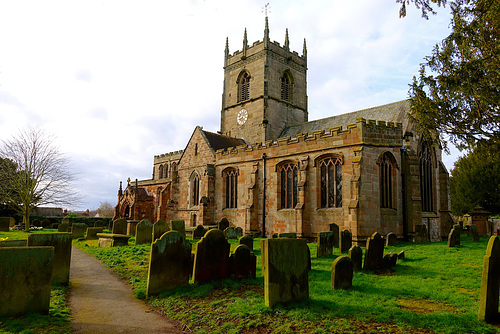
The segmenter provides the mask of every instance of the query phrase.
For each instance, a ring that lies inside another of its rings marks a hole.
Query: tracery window
[[[168,164],[166,164],[164,170],[164,177],[167,178],[169,177],[169,168]]]
[[[191,206],[194,206],[199,205],[199,201],[200,183],[200,178],[198,174],[197,173],[193,173],[190,183],[191,197],[190,195],[191,201]]]
[[[289,77],[286,73],[282,75],[281,82],[281,99],[287,101],[289,101],[290,97],[290,79]]]
[[[291,163],[287,163],[280,166],[279,170],[281,179],[281,209],[286,209],[293,208],[297,205],[298,189],[298,169],[297,164]]]
[[[342,168],[341,159],[337,157],[329,157],[319,161],[320,171],[320,204],[321,208],[338,208],[342,207]]]
[[[238,171],[235,169],[230,169],[225,172],[226,201],[226,208],[237,208],[237,193],[238,175]]]
[[[433,184],[432,161],[432,156],[430,144],[426,141],[422,141],[420,149],[419,160],[420,185],[422,204],[422,212],[433,212]]]
[[[249,74],[245,71],[241,76],[239,81],[239,85],[238,90],[239,88],[239,92],[238,99],[239,97],[239,102],[244,101],[249,99],[249,94],[250,78]]]
[[[395,168],[393,159],[389,153],[385,153],[382,157],[380,164],[380,208],[393,208],[393,173]]]

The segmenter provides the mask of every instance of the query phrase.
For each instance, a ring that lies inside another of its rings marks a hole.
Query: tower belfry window
[[[420,186],[422,202],[422,212],[433,212],[433,179],[432,162],[431,147],[429,143],[425,141],[422,141],[420,150],[419,163],[420,182]]]
[[[289,75],[284,74],[281,79],[281,99],[284,100],[289,101],[290,97],[290,80],[288,76]]]
[[[249,75],[246,71],[241,77],[239,83],[239,102],[244,101],[249,99],[249,95],[250,77]]]

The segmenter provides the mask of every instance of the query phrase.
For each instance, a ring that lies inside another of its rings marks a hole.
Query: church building
[[[129,181],[124,190],[120,182],[115,217],[136,220],[147,219],[153,223],[159,220],[185,220],[186,226],[213,225],[224,217],[249,235],[270,237],[276,233],[294,232],[300,237],[311,238],[323,231],[329,231],[329,223],[337,223],[341,231],[347,229],[352,233],[354,243],[361,243],[378,230],[382,235],[392,232],[409,241],[425,225],[429,240],[435,241],[446,238],[453,223],[450,213],[449,190],[449,175],[441,159],[441,149],[423,140],[407,117],[410,105],[408,100],[312,121],[308,121],[307,70],[307,52],[305,39],[301,55],[289,48],[288,29],[283,45],[270,41],[268,21],[266,16],[263,40],[248,44],[245,30],[242,50],[231,53],[226,39],[220,131],[213,133],[196,126],[184,150],[154,156],[152,179]]]

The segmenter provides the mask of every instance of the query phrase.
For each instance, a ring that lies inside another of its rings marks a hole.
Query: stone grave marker
[[[85,239],[87,240],[91,240],[98,239],[97,234],[98,233],[103,233],[104,227],[88,227],[87,230]]]
[[[333,250],[334,232],[319,232],[317,238],[317,256],[318,258],[322,256],[328,255],[332,255],[333,254]]]
[[[222,231],[218,229],[210,229],[205,235],[197,244],[196,246],[193,271],[193,282],[196,284],[202,284],[212,280],[219,280],[228,278],[230,274],[229,261],[230,244],[227,241]]]
[[[41,226],[44,228],[49,228],[51,224],[51,221],[48,219],[44,219],[43,221],[42,219]]]
[[[415,225],[415,232],[414,243],[416,244],[420,244],[425,242],[429,242],[429,238],[428,236],[427,229],[426,225]]]
[[[242,237],[243,235],[243,229],[241,227],[237,227],[233,230],[235,230],[236,236],[238,238]]]
[[[255,278],[256,274],[256,257],[247,245],[240,244],[235,248],[234,252],[230,257],[230,262],[232,267],[231,274],[237,278]]]
[[[38,219],[34,219],[31,223],[32,226],[41,227],[41,221]]]
[[[86,231],[87,227],[87,225],[83,223],[74,223],[73,222],[71,231],[72,235],[73,240],[74,239],[83,237]]]
[[[138,225],[140,221],[134,220],[129,220],[128,222],[127,220],[127,225],[126,234],[129,235],[135,235],[136,233],[137,225]]]
[[[334,223],[330,223],[332,224],[329,224],[329,231],[333,232],[334,233],[334,237],[333,246],[335,247],[339,247],[340,230],[338,225]]]
[[[159,219],[153,226],[153,241],[158,239],[165,233],[171,230],[170,229],[170,228],[168,224],[169,223],[162,219]]]
[[[58,227],[58,232],[68,232],[69,224],[69,223],[65,222],[67,223],[61,223]]]
[[[186,236],[185,228],[185,224],[184,220],[171,220],[170,224],[171,228],[171,230],[174,230],[180,232],[185,238]]]
[[[152,241],[152,236],[153,226],[148,220],[144,219],[140,221],[136,227],[136,234],[135,245],[137,245],[143,243],[151,243]]]
[[[352,261],[353,263],[353,269],[356,270],[361,270],[362,268],[363,249],[359,246],[352,246],[349,250],[349,257]]]
[[[0,232],[9,232],[9,227],[11,227],[11,219],[14,219],[10,217],[0,217]]]
[[[244,236],[240,238],[239,239],[239,244],[241,244],[246,245],[252,252],[253,250],[253,238],[250,236]]]
[[[403,260],[405,259],[405,252],[406,251],[402,250],[398,253],[398,259]]]
[[[479,307],[479,312],[478,317],[480,321],[484,321],[488,323],[497,323],[500,317],[498,312],[499,308],[500,276],[500,239],[496,236],[492,236],[489,240],[484,258],[483,259],[483,266],[481,284]]]
[[[472,241],[477,242],[481,241],[480,240],[480,238],[478,230],[477,225],[473,224],[474,225],[470,225],[470,233],[472,240]]]
[[[349,250],[352,246],[352,234],[348,229],[344,230],[340,233],[339,250],[340,253],[344,253],[349,251]]]
[[[331,289],[347,289],[352,286],[353,272],[353,261],[349,257],[345,256],[340,256],[335,259],[332,265],[331,278]]]
[[[29,312],[48,314],[50,302],[52,272],[54,255],[54,247],[6,247],[0,249],[0,276],[1,280],[0,299],[0,317],[8,317]]]
[[[127,221],[124,219],[118,219],[113,222],[112,233],[113,234],[119,234],[126,235],[127,233]]]
[[[384,244],[387,246],[393,246],[398,244],[398,242],[397,235],[395,233],[391,232],[387,234],[385,238],[386,243]]]
[[[227,240],[228,239],[237,239],[237,237],[235,231],[233,227],[229,227],[224,230],[224,234]]]
[[[27,247],[27,240],[25,239],[7,239],[9,240],[0,241],[0,247]]]
[[[263,239],[261,242],[262,270],[264,278],[265,306],[270,307],[278,303],[285,303],[294,301],[298,301],[309,298],[309,281],[308,277],[309,269],[309,260],[307,240],[303,239],[279,238],[275,239]]]
[[[193,239],[199,239],[203,237],[205,235],[206,231],[205,227],[202,225],[197,225],[195,229],[193,231]]]
[[[170,231],[165,233],[158,239],[153,242],[151,246],[150,260],[149,264],[147,284],[147,297],[154,295],[166,290],[170,290],[180,286],[188,285],[189,281],[189,277],[192,269],[191,262],[191,243],[185,239],[183,235],[177,231]]]
[[[380,233],[376,232],[371,236],[367,240],[365,255],[363,269],[366,270],[374,270],[381,269],[383,265],[384,247],[384,242]]]
[[[225,218],[225,217],[221,219],[217,225],[217,228],[222,231],[223,231],[227,228],[228,228],[230,224],[227,218]]]
[[[453,228],[450,232],[448,236],[448,240],[447,247],[452,247],[459,246],[460,244],[460,233],[457,229]]]
[[[66,285],[69,283],[70,266],[71,262],[72,236],[70,233],[33,233],[28,236],[27,245],[28,247],[41,246],[49,246],[54,247],[54,252],[52,264],[53,264],[52,275],[52,282],[59,283]]]
[[[280,233],[278,234],[278,238],[291,238],[296,239],[297,237],[297,233],[289,232],[291,233]]]

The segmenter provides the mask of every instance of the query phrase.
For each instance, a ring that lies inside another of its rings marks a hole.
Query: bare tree
[[[106,202],[101,202],[99,207],[97,211],[99,213],[99,217],[108,218],[112,218],[114,214],[114,207],[109,202],[105,201]]]
[[[0,158],[7,159],[14,163],[17,168],[4,168],[0,169],[0,182],[4,182],[10,186],[0,188],[0,197],[11,207],[22,214],[25,227],[25,231],[29,231],[30,225],[29,218],[30,210],[37,206],[55,205],[60,206],[76,204],[79,200],[72,186],[72,182],[75,178],[75,174],[71,171],[68,158],[55,147],[53,137],[45,134],[42,130],[29,128],[20,132],[10,140],[2,140],[0,148]]]

